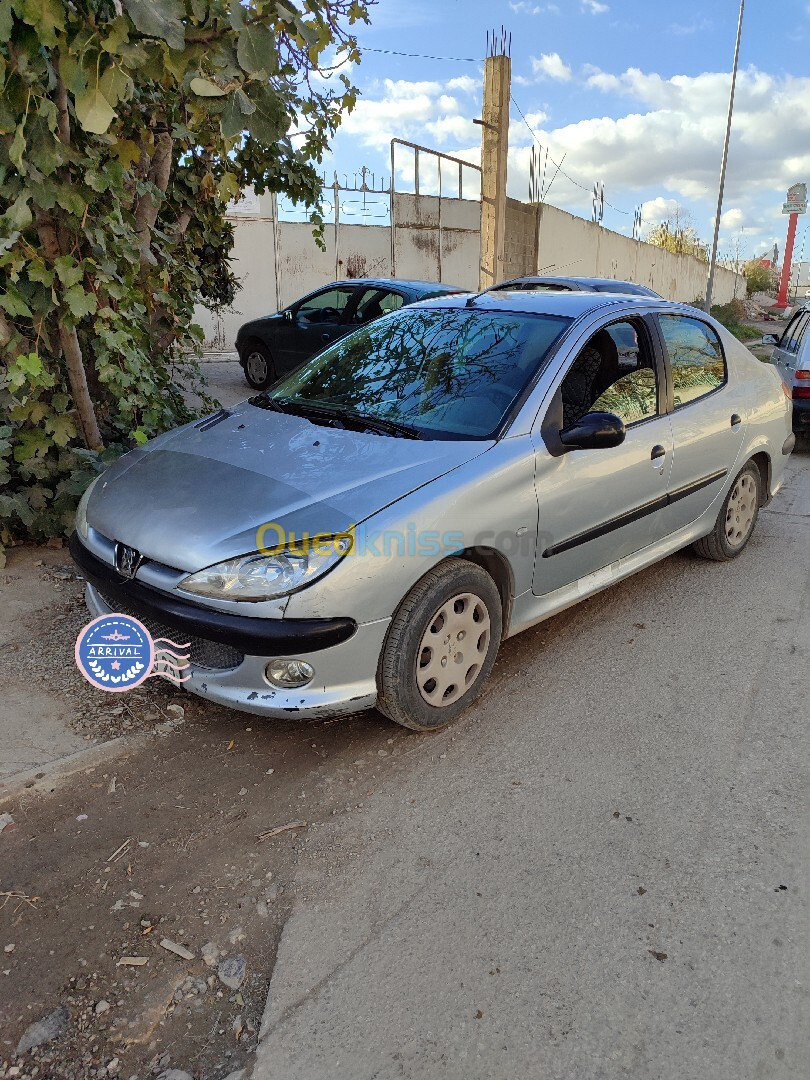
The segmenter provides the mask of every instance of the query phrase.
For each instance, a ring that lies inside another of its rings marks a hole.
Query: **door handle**
[[[662,445],[658,444],[651,449],[651,459],[656,466],[662,464],[666,453],[665,449]]]
[[[734,428],[740,425],[741,421],[741,417],[737,413],[732,414],[730,419],[731,427]]]
[[[322,333],[321,337],[322,341],[329,341],[330,339],[330,334],[328,333]]]

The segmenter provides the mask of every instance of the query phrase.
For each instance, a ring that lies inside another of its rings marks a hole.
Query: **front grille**
[[[102,592],[97,590],[100,597],[104,603],[113,612],[129,615],[140,620],[147,628],[153,640],[160,638],[167,638],[182,644],[189,642],[189,659],[192,666],[209,670],[229,670],[238,667],[245,658],[245,654],[230,646],[198,637],[189,635],[181,630],[150,618],[144,618],[137,611],[118,601],[105,596]]]

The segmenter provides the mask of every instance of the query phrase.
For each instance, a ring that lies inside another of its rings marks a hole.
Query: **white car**
[[[803,308],[796,311],[779,339],[773,335],[764,335],[763,344],[775,345],[771,358],[785,382],[790,387],[793,404],[793,429],[796,434],[810,436],[810,304],[805,304]]]

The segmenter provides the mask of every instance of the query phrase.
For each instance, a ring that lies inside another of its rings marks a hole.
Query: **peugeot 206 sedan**
[[[122,457],[95,481],[82,498],[71,552],[87,580],[87,603],[94,616],[116,611],[139,616],[153,633],[191,644],[190,690],[221,704],[273,717],[340,714],[378,706],[390,719],[418,731],[438,728],[466,709],[482,690],[503,640],[689,544],[703,557],[725,562],[741,555],[755,526],[759,509],[780,489],[793,440],[789,400],[776,369],[757,360],[714,320],[692,308],[642,296],[506,292],[436,299],[397,311],[341,339],[262,395],[164,435]],[[620,363],[616,341],[632,337],[638,347]]]

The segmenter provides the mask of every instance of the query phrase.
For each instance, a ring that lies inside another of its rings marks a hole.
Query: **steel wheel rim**
[[[750,473],[745,473],[736,480],[727,504],[725,528],[726,540],[733,549],[742,545],[748,537],[752,529],[756,510],[757,494],[757,486]]]
[[[254,382],[262,382],[266,380],[267,376],[267,362],[263,354],[257,351],[254,351],[248,354],[245,365],[247,373]]]
[[[480,597],[472,593],[461,593],[444,602],[433,615],[421,640],[416,659],[416,680],[422,699],[433,707],[443,708],[455,703],[472,688],[479,676],[488,653],[491,635],[491,619],[486,605]]]

